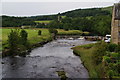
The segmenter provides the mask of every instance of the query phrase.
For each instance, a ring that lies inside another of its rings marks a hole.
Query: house
[[[111,28],[111,35],[112,43],[119,44],[120,44],[120,3],[115,3],[113,7],[112,21]]]

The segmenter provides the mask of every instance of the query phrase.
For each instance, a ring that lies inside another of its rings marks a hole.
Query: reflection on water
[[[81,45],[90,43],[94,43],[90,41],[80,40],[55,40],[57,41],[53,41],[49,43],[48,43],[42,47],[37,48],[33,50],[32,51],[27,57],[17,57],[17,56],[14,58],[4,58],[3,60],[4,64],[2,64],[3,68],[3,78],[59,78],[58,73],[57,75],[56,71],[65,71],[68,78],[89,78],[88,73],[87,71],[81,63],[81,61],[78,57],[73,54],[73,50],[70,48],[77,45]]]

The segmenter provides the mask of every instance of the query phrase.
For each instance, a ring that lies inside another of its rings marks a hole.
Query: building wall
[[[112,18],[112,23],[111,27],[112,25],[111,32],[112,43],[119,44],[120,44],[120,13],[119,15],[120,9],[120,4],[118,3],[119,4],[114,4]]]

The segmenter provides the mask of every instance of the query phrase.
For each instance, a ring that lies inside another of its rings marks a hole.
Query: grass
[[[32,29],[25,29],[28,33],[28,40],[31,45],[34,44],[38,43],[39,42],[40,42],[51,39],[51,36],[48,30],[49,29],[37,29],[39,28],[35,29],[36,28]],[[4,28],[6,29],[2,29],[2,35],[0,37],[2,36],[2,44],[4,44],[3,47],[7,47],[8,45],[7,44],[8,34],[10,33],[11,29]],[[42,35],[39,36],[38,34],[38,30],[41,30],[42,31]]]
[[[93,54],[96,49],[95,47],[92,47],[96,44],[86,44],[88,45],[78,46],[72,48],[75,54],[81,57],[81,59],[84,65],[87,69],[89,73],[90,78],[98,78],[98,74],[96,70],[96,65],[95,65],[93,60],[92,57],[93,59]],[[99,68],[99,65],[98,66]]]
[[[48,30],[48,29],[34,28],[30,28],[32,29],[25,29],[28,33],[28,40],[31,45],[33,44],[37,44],[36,43],[51,39],[51,36]],[[11,29],[15,30],[13,29],[15,28],[4,28],[0,29],[1,32],[2,30],[2,35],[0,34],[1,39],[2,37],[1,41],[2,41],[0,44],[3,44],[3,50],[4,48],[4,47],[8,47],[7,41],[8,39],[8,34],[10,33]],[[58,34],[80,34],[84,32],[77,30],[73,30],[65,31],[61,29],[58,29]],[[42,31],[42,35],[39,36],[38,34],[38,30],[41,30]]]
[[[82,31],[78,30],[72,30],[66,31],[62,29],[57,29],[58,31],[58,35],[78,35],[84,33]]]
[[[34,21],[37,23],[43,23],[47,24],[51,22],[52,21],[54,20],[44,20],[42,21]]]

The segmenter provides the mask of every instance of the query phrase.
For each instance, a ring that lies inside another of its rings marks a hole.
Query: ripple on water
[[[89,78],[88,73],[87,71],[81,63],[81,61],[78,57],[73,54],[73,50],[70,48],[74,45],[80,45],[84,44],[93,43],[93,42],[82,40],[57,40],[46,44],[44,47],[40,47],[33,50],[32,51],[27,57],[19,57],[17,56],[13,58],[9,58],[9,57],[3,59],[4,64],[2,64],[3,68],[2,67],[3,73],[3,78],[59,78],[58,73],[57,75],[56,71],[65,71],[68,78]]]

